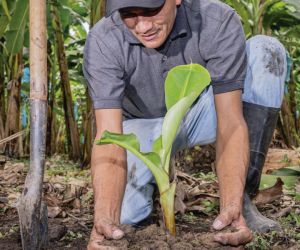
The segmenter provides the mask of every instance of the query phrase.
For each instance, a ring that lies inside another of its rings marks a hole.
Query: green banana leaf
[[[299,181],[299,177],[297,176],[284,176],[268,175],[264,175],[263,173],[260,184],[260,189],[265,189],[274,186],[276,182],[278,177],[280,177],[284,183],[284,186],[289,189],[294,187],[298,179]]]
[[[8,26],[9,22],[10,22],[8,17],[4,15],[0,17],[0,38],[2,37]]]
[[[300,4],[299,0],[283,0],[283,2],[288,3],[286,4],[290,5],[294,7],[294,8],[293,12],[291,9],[290,14],[293,16],[297,19],[300,20]]]
[[[275,171],[274,171],[269,175],[280,176],[296,176],[300,177],[300,171],[299,167],[288,167],[280,169],[279,169]]]
[[[161,157],[162,157],[162,163],[166,172],[168,173],[169,171],[169,164],[170,156],[172,148],[172,145],[176,137],[177,132],[180,125],[184,117],[188,110],[200,94],[196,92],[193,92],[187,96],[183,98],[170,108],[165,117],[162,128],[162,149],[163,149]]]
[[[5,34],[6,42],[6,46],[9,52],[13,55],[17,54],[22,48],[24,43],[24,37],[25,27],[28,21],[29,4],[28,0],[18,0],[14,14],[12,17],[9,27]]]
[[[194,92],[199,95],[211,81],[209,73],[205,68],[198,64],[190,64],[188,65],[183,65],[177,66],[170,70],[167,76],[165,83],[165,99],[167,110],[169,110],[176,103],[181,99],[187,96],[191,93]]]
[[[10,22],[11,18],[11,17],[8,5],[6,0],[1,0],[1,4],[6,16]]]
[[[209,84],[211,80],[209,72],[205,68],[200,65],[196,64],[192,64],[188,65],[183,65],[175,67],[168,73],[165,84],[166,106],[168,111],[165,117],[162,128],[162,140],[161,144],[162,148],[161,156],[165,171],[169,173],[169,160],[173,143],[175,139],[178,129],[185,115],[194,102],[200,94]]]
[[[128,150],[135,155],[141,160],[145,163],[152,173],[156,180],[157,184],[161,186],[162,190],[166,190],[169,188],[164,186],[164,184],[169,184],[169,178],[168,176],[161,167],[161,161],[159,155],[154,152],[144,153],[140,151],[140,144],[135,134],[121,134],[113,133],[106,131],[103,134],[101,139],[96,142],[98,145],[102,145],[114,143]]]

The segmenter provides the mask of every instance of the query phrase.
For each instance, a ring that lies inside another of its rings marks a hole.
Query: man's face
[[[120,10],[120,14],[123,21],[128,28],[133,34],[145,47],[150,48],[158,48],[165,42],[173,27],[176,15],[176,9],[177,5],[180,5],[182,0],[166,0],[164,5],[156,9],[142,8],[135,7],[129,8],[125,8]]]

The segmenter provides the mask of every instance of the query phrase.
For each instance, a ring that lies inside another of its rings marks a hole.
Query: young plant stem
[[[172,182],[170,186],[165,192],[161,193],[160,194],[160,202],[163,212],[163,216],[165,225],[167,230],[171,235],[175,237],[176,233],[175,216],[175,208],[174,203],[176,186],[176,182]]]

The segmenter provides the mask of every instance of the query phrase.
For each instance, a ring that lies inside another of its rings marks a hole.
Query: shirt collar
[[[188,33],[188,24],[186,15],[185,10],[183,5],[181,5],[177,8],[177,12],[173,28],[169,36],[170,39],[173,40],[183,35]],[[141,44],[140,42],[132,33],[126,26],[122,21],[120,16],[119,13],[117,18],[122,22],[122,25],[121,26],[124,34],[125,40],[129,42],[131,44]]]

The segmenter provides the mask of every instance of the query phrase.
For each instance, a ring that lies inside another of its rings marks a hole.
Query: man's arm
[[[243,195],[249,159],[249,143],[247,126],[243,118],[241,94],[240,90],[215,95],[215,102],[217,117],[217,131],[216,154],[216,165],[220,191],[220,214],[215,221],[213,225],[215,229],[220,230],[230,225],[239,231],[232,233],[225,233],[216,235],[215,239],[223,244],[238,245],[246,243],[250,241],[252,237],[251,232],[247,227],[242,214],[242,209]]]
[[[90,250],[102,249],[100,245],[105,236],[107,238],[118,239],[122,238],[124,234],[118,227],[120,219],[121,206],[124,194],[126,183],[126,151],[120,147],[114,144],[102,145],[98,145],[94,144],[92,151],[91,163],[92,177],[92,181],[94,193],[94,224],[88,248]],[[122,133],[122,109],[100,109],[95,111],[96,124],[97,130],[96,139],[100,139],[104,131],[106,130],[117,133]]]

